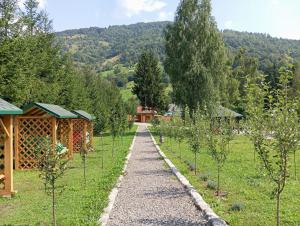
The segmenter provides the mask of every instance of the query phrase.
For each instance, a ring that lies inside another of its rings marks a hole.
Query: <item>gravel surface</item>
[[[107,225],[113,226],[128,225],[128,226],[141,225],[205,225],[206,222],[200,211],[194,205],[191,198],[187,193],[184,188],[167,167],[164,162],[160,157],[152,141],[149,133],[144,125],[139,125],[137,136],[129,163],[127,169],[127,174],[123,179]]]

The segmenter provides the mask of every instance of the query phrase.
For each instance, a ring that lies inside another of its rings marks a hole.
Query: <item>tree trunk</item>
[[[84,152],[84,181],[86,187],[86,155]]]
[[[296,151],[294,151],[294,172],[295,180],[297,180],[297,166],[296,163],[297,165],[296,160]]]
[[[194,157],[195,171],[195,175],[197,175],[197,153],[196,151]]]
[[[182,155],[180,141],[179,143],[179,147],[180,157],[180,161],[182,159]]]
[[[115,142],[115,138],[113,137],[112,150],[112,157],[114,157],[114,148]]]
[[[52,225],[54,226],[58,225],[56,224],[56,220],[55,205],[55,181],[52,181]]]
[[[280,226],[280,194],[277,194],[276,197],[276,203],[277,201],[276,206],[276,225],[279,226]]]
[[[217,167],[217,196],[219,196],[220,192],[220,167]]]
[[[101,162],[102,160],[101,165],[102,170],[104,167],[104,149],[103,140],[103,136],[101,136],[101,146],[102,158]]]

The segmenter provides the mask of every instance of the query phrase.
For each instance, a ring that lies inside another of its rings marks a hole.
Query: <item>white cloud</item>
[[[271,7],[272,6],[276,6],[274,7],[280,6],[280,0],[270,0]]]
[[[124,11],[125,9],[125,12],[126,16],[131,17],[134,15],[137,15],[141,13],[142,12],[152,12],[159,11],[164,8],[167,4],[162,0],[118,0],[119,4]]]
[[[232,29],[233,27],[233,22],[230,20],[226,20],[228,21],[225,21],[224,25],[225,29]]]
[[[39,4],[39,9],[45,9],[47,2],[47,0],[38,0]],[[22,9],[24,9],[24,4],[25,0],[19,0],[18,3],[19,7]]]
[[[158,16],[158,20],[163,21],[172,20],[173,14],[172,12],[160,11],[162,12],[159,12]]]

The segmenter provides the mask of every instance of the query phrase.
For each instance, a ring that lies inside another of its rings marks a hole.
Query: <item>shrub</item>
[[[187,160],[183,161],[186,163],[190,171],[194,171],[195,170],[195,166],[194,163],[191,162]]]
[[[202,173],[199,175],[199,179],[202,181],[207,181],[208,180],[210,175],[208,174],[210,173]]]
[[[207,184],[207,188],[211,190],[216,190],[217,186],[217,183],[214,181],[209,180]]]
[[[236,202],[234,203],[233,203],[229,209],[231,211],[242,211],[245,207],[246,206],[242,203],[240,202]]]

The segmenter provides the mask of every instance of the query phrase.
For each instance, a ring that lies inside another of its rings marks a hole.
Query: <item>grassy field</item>
[[[63,193],[57,195],[57,221],[58,225],[96,225],[101,213],[107,204],[108,196],[122,170],[125,158],[134,135],[136,126],[131,131],[126,133],[125,137],[117,142],[114,157],[112,157],[112,140],[108,133],[104,135],[103,142],[103,152],[100,137],[95,137],[94,145],[96,151],[88,153],[87,162],[87,183],[85,187],[83,180],[83,167],[80,155],[75,153],[74,160],[70,161],[69,168],[63,178],[59,179],[58,185],[65,187]],[[0,225],[51,225],[51,201],[50,196],[47,196],[44,191],[42,181],[34,169],[29,171],[14,171],[15,189],[19,190],[16,196],[11,199],[0,198]],[[102,170],[102,155],[104,164]]]
[[[275,199],[271,199],[272,184],[261,167],[259,159],[254,162],[253,148],[251,143],[247,137],[243,136],[237,136],[231,143],[230,148],[231,152],[221,173],[221,190],[228,192],[228,197],[220,199],[214,195],[215,190],[207,188],[207,184],[216,184],[217,174],[216,165],[209,154],[207,150],[202,150],[199,156],[197,163],[199,170],[196,177],[188,165],[193,164],[194,155],[190,150],[187,142],[181,145],[182,155],[182,159],[179,158],[179,148],[177,143],[167,138],[165,143],[161,147],[164,152],[168,157],[189,180],[215,212],[233,226],[263,226],[276,225],[275,216]],[[291,174],[286,187],[282,195],[281,207],[281,224],[287,226],[300,226],[300,175],[297,181],[293,175],[293,165],[291,165],[290,172]],[[230,209],[234,204],[244,208],[240,211],[234,211]],[[300,165],[300,151],[297,152],[297,164]],[[208,176],[208,181],[202,180]],[[156,141],[160,140],[155,135]]]

